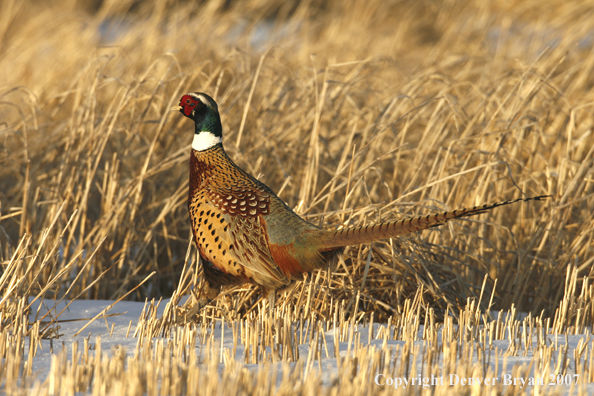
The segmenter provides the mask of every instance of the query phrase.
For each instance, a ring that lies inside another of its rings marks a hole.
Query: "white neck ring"
[[[203,151],[208,149],[218,144],[222,143],[222,138],[213,134],[212,132],[204,131],[194,135],[192,146],[193,149],[199,151]]]

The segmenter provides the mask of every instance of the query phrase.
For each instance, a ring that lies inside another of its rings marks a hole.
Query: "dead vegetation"
[[[515,307],[494,317],[480,310],[480,301],[471,301],[457,312],[458,319],[448,314],[443,321],[436,320],[434,309],[422,305],[420,289],[413,301],[407,300],[399,317],[392,317],[384,324],[374,323],[374,316],[358,311],[359,297],[355,307],[356,314],[349,317],[344,301],[332,303],[330,319],[320,319],[312,309],[305,316],[302,307],[289,303],[278,306],[272,317],[263,302],[243,319],[228,322],[220,319],[219,313],[210,309],[201,312],[201,320],[170,328],[162,338],[163,319],[155,315],[159,302],[152,301],[145,305],[134,331],[125,336],[137,339],[133,353],[120,347],[105,351],[100,336],[73,342],[67,347],[56,344],[48,377],[40,380],[31,371],[33,356],[41,352],[38,321],[31,327],[22,324],[13,335],[8,327],[0,334],[5,343],[0,344],[0,372],[6,394],[67,395],[86,393],[101,395],[146,394],[150,395],[275,394],[420,394],[424,390],[436,395],[463,394],[489,394],[522,395],[527,390],[525,384],[506,384],[504,374],[513,378],[532,377],[536,383],[530,389],[536,394],[588,394],[587,386],[594,381],[594,348],[589,329],[580,312],[593,312],[593,290],[586,277],[582,280],[587,286],[575,295],[577,269],[568,274],[564,298],[552,319],[531,315],[520,317]],[[389,386],[388,378],[422,378],[437,378],[434,382]],[[499,378],[490,384],[462,383],[460,378]],[[330,378],[324,374],[330,364],[336,368],[338,375]],[[576,333],[582,336],[571,348],[567,339]],[[568,326],[567,318],[576,311],[579,317]],[[28,336],[28,357],[22,340]],[[521,364],[513,363],[527,356]]]
[[[411,303],[446,328],[448,320],[464,321],[460,309],[475,300],[476,316],[493,309],[528,311],[543,324],[549,317],[556,333],[592,326],[594,163],[593,115],[594,57],[591,25],[594,9],[589,2],[559,2],[544,9],[538,1],[485,4],[479,1],[428,2],[386,1],[236,2],[98,2],[88,5],[58,0],[42,8],[36,0],[0,2],[0,324],[3,356],[22,356],[22,337],[55,337],[55,318],[41,318],[27,311],[33,298],[137,299],[172,296],[176,301],[199,281],[187,212],[187,162],[192,129],[186,120],[167,111],[185,91],[204,91],[215,97],[221,110],[226,149],[239,165],[265,182],[304,217],[327,228],[366,224],[519,197],[550,194],[555,198],[547,203],[517,205],[406,238],[348,248],[343,261],[329,271],[316,272],[279,299],[278,329],[313,315],[328,325],[338,311],[348,320],[404,321]],[[216,300],[228,320],[256,321],[262,301],[259,290],[244,286]],[[188,305],[146,325],[145,334],[170,335],[176,318],[197,319]],[[0,383],[19,377],[6,364],[0,368]],[[303,390],[318,385],[302,382]]]

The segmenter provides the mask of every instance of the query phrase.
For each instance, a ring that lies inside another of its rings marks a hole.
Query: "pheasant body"
[[[535,197],[484,205],[477,207],[371,226],[331,231],[323,230],[304,220],[295,213],[265,185],[238,167],[227,155],[222,144],[222,129],[217,106],[213,99],[202,93],[190,93],[182,97],[178,109],[186,116],[195,121],[195,132],[190,159],[190,175],[188,204],[193,234],[203,263],[205,286],[203,291],[210,299],[217,296],[222,286],[249,282],[259,285],[271,292],[287,286],[297,279],[302,279],[303,274],[322,267],[342,253],[345,246],[389,238],[444,224],[448,220],[476,215],[497,207],[520,201],[539,200],[547,197]],[[274,298],[273,292],[268,298]]]
[[[318,228],[300,218],[266,186],[235,165],[219,144],[203,151],[192,150],[190,161],[189,209],[194,237],[202,258],[205,262],[205,270],[209,275],[211,286],[218,287],[223,285],[250,282],[258,284],[268,289],[277,289],[289,285],[291,281],[302,277],[302,273],[323,266],[328,257],[317,250],[310,236]],[[308,263],[308,267],[303,267],[302,263]]]

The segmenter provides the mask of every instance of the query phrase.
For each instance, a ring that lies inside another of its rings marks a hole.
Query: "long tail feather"
[[[346,246],[372,242],[377,240],[390,238],[442,225],[450,220],[478,215],[486,212],[498,207],[508,205],[519,202],[536,201],[544,200],[552,196],[539,196],[528,198],[520,198],[514,200],[487,204],[470,208],[458,209],[453,211],[437,214],[406,219],[399,221],[363,227],[353,228],[349,228],[337,231],[320,231],[319,241],[321,241],[320,250],[324,251]]]

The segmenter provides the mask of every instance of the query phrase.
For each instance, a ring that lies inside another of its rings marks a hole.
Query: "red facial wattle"
[[[194,110],[198,102],[196,99],[188,95],[185,95],[181,98],[180,103],[180,107],[182,108],[184,116],[190,116]]]

